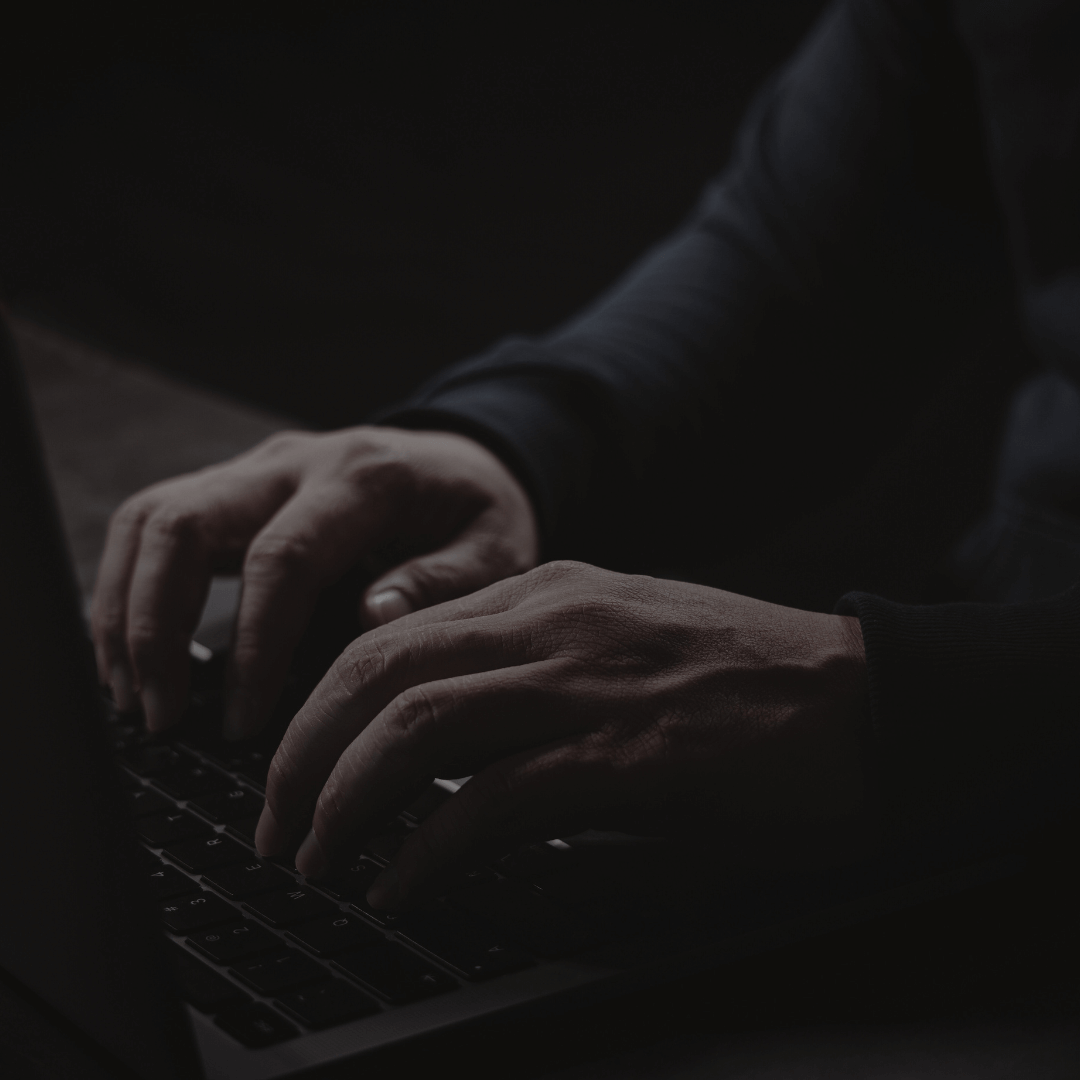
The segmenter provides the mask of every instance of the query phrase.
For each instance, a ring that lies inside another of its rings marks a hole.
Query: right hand
[[[358,427],[325,434],[283,432],[228,462],[151,486],[126,501],[111,518],[90,617],[100,679],[111,687],[119,709],[132,709],[140,698],[150,731],[163,731],[182,716],[189,677],[189,646],[214,574],[241,567],[242,592],[228,677],[225,735],[235,740],[255,733],[266,720],[282,688],[291,656],[308,622],[320,590],[393,541],[418,554],[385,573],[369,586],[360,601],[360,620],[369,629],[418,609],[462,596],[536,565],[539,534],[533,509],[521,484],[490,451],[461,434]]]

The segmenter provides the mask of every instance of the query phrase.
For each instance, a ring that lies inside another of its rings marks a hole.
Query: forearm
[[[624,530],[638,527],[643,510],[668,521],[672,535],[687,531],[685,492],[664,501],[663,490],[691,467],[723,487],[724,470],[741,468],[723,436],[733,387],[743,379],[763,379],[761,339],[773,324],[805,318],[809,324],[843,292],[836,283],[858,263],[868,233],[906,152],[905,112],[918,81],[919,34],[897,17],[902,1],[870,6],[851,0],[834,6],[785,72],[764,91],[745,123],[733,163],[709,189],[684,227],[647,255],[596,305],[543,339],[506,341],[486,355],[452,368],[383,418],[388,423],[449,425],[471,431],[503,455],[534,494],[550,552],[590,555],[560,542],[566,528],[600,517]],[[776,441],[766,419],[759,436],[764,446]],[[834,354],[827,347],[814,352],[815,362],[829,363]]]

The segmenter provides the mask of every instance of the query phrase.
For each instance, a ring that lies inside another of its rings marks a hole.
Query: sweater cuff
[[[979,854],[1022,839],[1076,803],[1080,791],[1080,590],[1079,585],[1056,598],[1022,605],[956,604],[911,607],[864,593],[850,593],[838,603],[835,613],[858,616],[862,627],[869,674],[877,793],[886,839],[948,854]]]
[[[538,374],[504,375],[444,386],[376,416],[374,423],[412,429],[453,431],[471,437],[496,454],[524,486],[532,501],[540,530],[542,551],[548,552],[560,523],[570,508],[584,499],[593,465],[596,447],[594,434],[561,399],[561,390],[554,380]]]

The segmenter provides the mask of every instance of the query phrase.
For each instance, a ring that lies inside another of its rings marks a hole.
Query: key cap
[[[155,776],[153,782],[176,799],[191,799],[203,795],[222,792],[230,790],[235,786],[231,780],[209,767],[185,758],[174,767]]]
[[[385,941],[384,936],[356,917],[342,912],[338,912],[294,927],[285,935],[318,956],[325,957],[367,945],[378,945]]]
[[[250,851],[227,837],[214,833],[209,836],[197,838],[167,847],[164,852],[168,857],[190,872],[199,873],[250,859]]]
[[[150,788],[141,786],[131,790],[129,797],[133,806],[135,814],[140,817],[152,813],[175,811],[175,805],[158,792]]]
[[[394,1005],[454,989],[458,986],[453,979],[399,944],[388,942],[381,945],[346,953],[331,962],[334,967],[363,984],[367,988]]]
[[[215,1018],[215,1023],[248,1048],[259,1048],[269,1046],[297,1036],[299,1032],[297,1028],[264,1004],[253,1003],[239,1008],[224,1011]]]
[[[228,823],[243,817],[254,815],[258,817],[262,812],[264,799],[249,790],[235,787],[229,790],[211,794],[201,795],[190,800],[193,808],[204,814],[216,823]]]
[[[169,943],[168,950],[170,960],[177,979],[179,993],[182,998],[204,1013],[213,1013],[225,1008],[250,1002],[250,997],[238,987],[179,946]]]
[[[475,981],[485,980],[533,965],[532,959],[509,941],[505,933],[487,921],[445,904],[436,904],[429,910],[406,913],[396,927],[397,934],[451,967],[463,977]]]
[[[377,1004],[365,994],[340,979],[332,979],[277,997],[277,1004],[307,1027],[317,1029],[333,1026],[354,1018],[379,1011]]]
[[[201,892],[196,896],[179,898],[161,905],[159,909],[165,927],[175,934],[187,934],[211,925],[235,919],[237,915],[236,909],[222,900],[208,893]]]
[[[252,898],[244,903],[245,908],[274,927],[279,927],[311,919],[321,915],[333,913],[339,910],[334,904],[308,889],[296,886],[292,888],[275,890]]]
[[[645,904],[621,903],[602,903],[563,910],[559,917],[541,926],[514,928],[513,935],[518,944],[538,956],[551,959],[576,955],[641,933],[657,921],[658,911]]]
[[[157,855],[145,848],[140,846],[137,851],[136,859],[138,867],[148,873],[153,872],[161,868],[165,865]]]
[[[246,750],[237,752],[208,755],[219,765],[228,771],[240,775],[245,781],[261,790],[265,788],[269,767],[273,754],[262,750]]]
[[[329,972],[321,965],[296,949],[284,949],[233,965],[230,971],[258,992],[267,996],[273,996],[311,982],[327,978]]]
[[[177,810],[171,813],[149,815],[138,820],[137,829],[144,842],[153,847],[161,847],[208,834],[212,831],[208,825],[184,811]]]
[[[269,863],[251,856],[250,852],[243,850],[243,854],[246,861],[214,870],[203,876],[203,881],[209,884],[232,899],[241,899],[275,889],[287,889],[296,882],[291,875]]]
[[[180,759],[179,755],[170,747],[163,745],[142,745],[132,747],[118,754],[118,760],[135,774],[142,777],[152,777],[160,774],[173,767]]]
[[[535,929],[552,922],[561,915],[562,909],[549,899],[539,894],[524,882],[503,879],[487,882],[451,893],[449,899],[452,904],[481,917],[486,918],[507,929]]]
[[[411,830],[403,829],[391,831],[369,838],[363,845],[363,855],[378,861],[385,865],[389,863],[397,853]]]
[[[312,882],[313,885],[337,899],[352,902],[364,902],[368,890],[383,868],[372,861],[364,860],[357,860],[349,866],[329,878]]]
[[[252,920],[239,920],[210,929],[197,932],[188,938],[188,943],[218,963],[225,964],[281,947],[280,939]]]
[[[255,834],[259,819],[259,815],[255,814],[238,819],[229,823],[226,827],[226,831],[231,835],[253,847],[255,842]]]
[[[162,901],[185,894],[198,891],[198,884],[176,869],[160,863],[161,869],[150,872],[149,876],[151,896],[155,901]]]

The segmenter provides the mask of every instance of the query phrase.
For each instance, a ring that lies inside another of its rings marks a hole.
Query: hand
[[[859,621],[786,608],[701,586],[613,573],[577,563],[553,563],[365,634],[345,650],[293,721],[270,767],[266,806],[255,838],[262,854],[282,854],[311,825],[295,861],[301,872],[318,877],[355,836],[397,808],[428,778],[473,776],[413,833],[368,895],[372,905],[389,907],[407,904],[431,892],[440,878],[465,862],[519,842],[569,835],[588,827],[639,829],[643,821],[660,821],[687,809],[772,864],[847,857],[864,820],[859,744],[867,687]]]
[[[478,443],[457,434],[360,427],[327,434],[281,433],[229,462],[152,486],[123,503],[111,519],[92,606],[91,622],[100,679],[111,686],[120,709],[128,710],[140,696],[149,730],[160,731],[179,719],[187,696],[189,648],[214,573],[242,568],[242,591],[229,673],[225,734],[233,739],[254,733],[264,722],[280,692],[292,653],[304,630],[321,589],[393,541],[418,554],[378,577],[361,599],[361,621],[373,627],[423,607],[463,595],[535,565],[538,551],[537,525],[527,494],[503,464]]]

